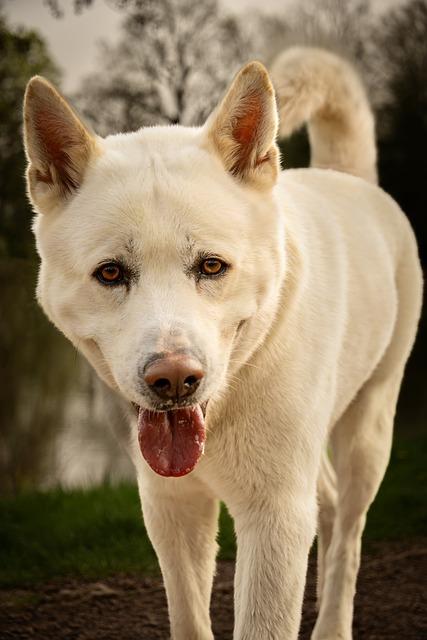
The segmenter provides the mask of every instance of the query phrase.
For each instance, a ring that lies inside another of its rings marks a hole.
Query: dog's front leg
[[[139,488],[145,525],[151,541],[155,549],[163,575],[167,596],[172,640],[213,640],[209,612],[210,600],[217,548],[216,537],[218,522],[218,501],[206,492],[205,488],[194,478],[189,477],[177,479],[156,477],[149,469],[139,480]]]
[[[235,627],[234,640],[294,640],[298,636],[309,549],[314,538],[316,518],[315,498],[313,490],[313,495],[290,500],[283,496],[269,497],[262,501],[258,500],[251,504],[247,510],[234,514],[238,548],[235,581]]]

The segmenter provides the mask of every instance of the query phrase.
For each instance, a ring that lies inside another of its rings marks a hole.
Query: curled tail
[[[331,168],[361,177],[373,183],[377,182],[375,127],[373,114],[363,85],[354,68],[347,62],[336,55],[321,49],[304,47],[293,47],[281,53],[274,62],[271,69],[271,76],[277,93],[280,116],[280,135],[286,137],[307,122],[311,151],[311,167]]]

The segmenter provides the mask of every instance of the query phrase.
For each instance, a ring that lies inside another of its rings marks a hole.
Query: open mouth
[[[138,407],[138,437],[140,449],[144,458],[153,470],[160,475],[168,477],[179,477],[190,473],[195,467],[204,451],[206,433],[204,416],[206,409],[206,403],[202,408],[199,404],[167,411],[153,411]]]

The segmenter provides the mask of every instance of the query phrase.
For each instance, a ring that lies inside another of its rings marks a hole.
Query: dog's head
[[[25,145],[29,163],[27,175],[29,196],[37,214],[33,227],[41,260],[37,299],[53,323],[82,351],[105,382],[140,408],[140,420],[155,432],[166,415],[184,425],[201,419],[197,408],[227,389],[230,374],[242,365],[260,342],[271,324],[283,272],[284,243],[274,189],[278,174],[277,117],[274,94],[267,72],[260,63],[250,63],[238,74],[225,97],[202,128],[154,127],[102,139],[91,133],[66,102],[46,80],[36,77],[29,82],[25,100]]]

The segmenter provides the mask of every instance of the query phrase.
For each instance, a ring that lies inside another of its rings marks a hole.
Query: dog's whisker
[[[234,359],[230,359],[230,363],[234,364],[238,364],[242,366],[246,366],[251,367],[257,369],[261,371],[264,369],[258,365],[256,365],[252,363],[244,361],[239,361]]]

